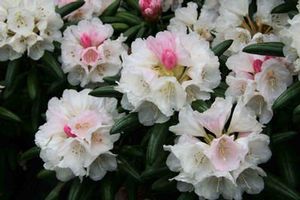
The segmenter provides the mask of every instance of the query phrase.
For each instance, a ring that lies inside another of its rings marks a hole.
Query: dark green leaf
[[[212,48],[212,50],[216,56],[220,56],[230,47],[233,42],[233,40],[226,40],[221,43]]]
[[[209,108],[206,102],[202,100],[197,100],[193,102],[192,101],[192,106],[193,110],[195,110],[201,113],[205,111]]]
[[[37,174],[37,178],[40,179],[49,179],[49,178],[54,176],[55,174],[55,172],[53,171],[43,169]]]
[[[0,107],[0,118],[1,118],[13,121],[20,122],[21,122],[21,119],[15,114],[3,107]]]
[[[177,200],[197,200],[198,198],[196,194],[192,192],[189,193],[185,192],[187,193],[182,193]]]
[[[102,180],[101,181],[101,189],[100,191],[101,195],[101,199],[106,200],[114,200],[113,184],[113,181],[109,178],[111,177],[106,177]]]
[[[126,24],[134,25],[138,25],[142,23],[142,20],[138,17],[137,16],[126,11],[120,11],[122,12],[118,12],[116,15],[116,17],[122,18]]]
[[[43,57],[41,59],[42,61],[46,66],[47,67],[52,70],[55,75],[60,79],[63,79],[64,78],[64,74],[62,70],[60,65],[55,58],[50,52],[45,52]]]
[[[38,157],[40,150],[38,147],[33,147],[31,148],[22,154],[21,155],[19,161],[22,163],[28,162],[27,161],[32,159],[36,157]]]
[[[110,132],[111,134],[120,133],[124,132],[129,131],[139,126],[140,126],[140,124],[138,118],[137,113],[131,113],[123,117],[116,121],[112,128]]]
[[[141,180],[138,170],[133,167],[127,160],[120,156],[118,157],[119,163],[118,161],[119,167],[120,169],[125,172],[125,173],[133,178],[139,182],[141,182]]]
[[[74,179],[76,180],[73,180],[72,185],[71,185],[68,197],[68,200],[79,200],[79,199],[81,184],[78,179]]]
[[[277,98],[273,105],[273,109],[275,110],[283,107],[290,104],[292,102],[298,99],[300,95],[300,82],[296,82],[291,86]]]
[[[113,23],[111,24],[114,30],[119,32],[123,32],[127,30],[128,28],[129,30],[129,25],[128,25],[124,23]]]
[[[124,36],[127,37],[127,41],[133,39],[136,35],[140,28],[144,26],[145,25],[136,25],[130,28],[125,32],[124,31]]]
[[[294,153],[287,149],[285,150],[277,152],[279,153],[278,163],[280,168],[281,174],[282,172],[284,179],[285,177],[285,181],[290,187],[295,188],[297,184],[297,173],[298,171],[294,163],[293,162],[293,157],[295,158],[298,156],[292,154]]]
[[[128,5],[138,11],[140,11],[138,3],[138,0],[124,0]]]
[[[65,184],[66,183],[59,182],[55,187],[48,195],[45,199],[46,200],[53,200],[58,199],[60,191],[61,191]]]
[[[278,195],[282,197],[282,199],[297,200],[299,200],[300,199],[300,195],[296,191],[292,189],[288,186],[282,181],[278,178],[273,175],[272,176],[269,172],[268,175],[265,181],[267,189],[271,192]]]
[[[250,53],[250,54],[254,54],[265,55],[282,57],[284,56],[283,51],[284,44],[280,42],[265,42],[267,43],[263,43],[253,44],[249,45],[243,49],[243,52]]]
[[[110,16],[114,15],[117,11],[120,5],[120,2],[122,1],[118,0],[114,0],[114,2],[110,4],[111,5],[107,8],[105,10],[102,14],[102,16]]]
[[[149,140],[147,149],[146,158],[147,165],[151,166],[160,153],[162,150],[163,152],[163,144],[165,144],[165,141],[169,132],[169,124],[167,121],[166,123],[160,124],[155,124],[152,129],[151,127],[150,133],[151,135]]]
[[[295,5],[287,4],[288,3],[284,3],[282,4],[281,4],[272,9],[271,13],[273,14],[278,13],[286,13],[292,10],[296,10],[296,9]]]
[[[16,75],[17,75],[20,68],[21,59],[20,61],[20,59],[16,59],[18,60],[11,61],[8,63],[7,68],[5,79],[5,82],[6,90],[11,88],[15,81]]]
[[[120,78],[120,75],[115,75],[117,76],[104,77],[103,80],[107,83],[111,85],[113,85],[117,84],[117,80],[118,82]]]
[[[144,180],[150,179],[154,177],[160,177],[164,175],[171,170],[167,169],[169,168],[167,167],[154,168],[152,167],[147,169],[141,174],[141,179]]]
[[[85,4],[85,1],[83,0],[77,0],[77,1],[70,3],[60,8],[58,8],[57,7],[56,12],[62,16],[60,17],[64,17],[69,14],[81,7]]]
[[[32,100],[36,98],[38,90],[39,85],[38,84],[38,80],[36,70],[35,68],[32,68],[28,75],[27,80],[27,85],[29,96]]]
[[[176,181],[169,181],[170,178],[174,178],[173,177],[168,175],[169,176],[165,176],[159,179],[152,184],[151,188],[153,191],[160,192],[165,192],[176,191]]]
[[[89,93],[89,95],[97,97],[114,97],[118,98],[122,97],[122,93],[119,92],[114,89],[114,86],[102,86],[104,87],[100,87],[95,89]]]
[[[271,137],[271,140],[273,144],[277,144],[283,142],[292,138],[296,136],[299,133],[292,131],[288,131],[290,132],[285,132],[273,134]]]

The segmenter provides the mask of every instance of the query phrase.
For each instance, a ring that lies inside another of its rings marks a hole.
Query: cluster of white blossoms
[[[96,83],[103,82],[103,78],[107,76],[114,76],[120,71],[122,63],[121,62],[121,55],[126,53],[126,48],[124,44],[125,38],[121,35],[118,39],[114,40],[109,39],[113,33],[113,29],[111,25],[102,23],[98,18],[92,18],[94,19],[80,21],[77,25],[70,26],[65,30],[61,45],[62,57],[61,56],[62,64],[62,68],[65,73],[68,73],[68,80],[72,85],[76,85],[80,84],[82,87],[90,83]]]
[[[48,0],[1,0],[0,3],[0,61],[13,60],[19,58],[27,51],[27,55],[32,59],[37,60],[43,56],[45,50],[52,51],[54,50],[53,41],[59,41],[61,38],[60,28],[63,26],[63,22],[61,18],[55,11],[55,6],[53,2]]]
[[[174,111],[179,111],[185,105],[197,99],[209,100],[212,90],[219,85],[221,79],[218,59],[209,48],[209,43],[194,33],[187,34],[164,31],[157,34],[155,38],[151,36],[144,40],[139,38],[134,41],[131,46],[131,54],[124,57],[123,66],[119,83],[116,89],[124,94],[121,102],[123,107],[134,112],[138,112],[140,122],[145,125],[152,125],[155,123],[162,123],[166,121],[173,115]]]
[[[85,19],[91,19],[91,18],[100,16],[103,12],[113,1],[114,0],[85,0],[85,4],[82,7],[71,13],[64,18],[66,18],[70,21],[79,21]],[[68,4],[77,1],[75,0],[54,0],[55,3],[59,8],[64,6]]]
[[[116,170],[117,166],[115,155],[110,152],[113,147],[113,143],[118,140],[119,134],[110,135],[110,130],[116,119],[123,116],[116,111],[117,100],[113,98],[97,98],[88,95],[90,89],[86,89],[79,92],[72,90],[65,90],[61,99],[53,98],[48,102],[48,109],[46,113],[47,122],[41,126],[36,134],[35,142],[41,150],[40,155],[45,163],[44,167],[49,170],[55,170],[58,180],[66,181],[76,176],[82,177],[87,176],[94,180],[99,180],[105,175],[107,171],[111,171]]]
[[[255,113],[246,107],[239,101],[233,109],[232,99],[217,98],[210,108],[202,113],[192,110],[190,106],[186,107],[179,112],[179,124],[170,127],[170,130],[179,136],[175,145],[164,146],[164,149],[171,152],[166,163],[170,170],[179,173],[174,179],[178,181],[177,187],[181,192],[194,191],[200,197],[207,199],[218,199],[221,194],[226,199],[233,199],[237,200],[242,199],[243,192],[251,194],[258,194],[263,190],[264,186],[263,176],[266,176],[265,172],[257,165],[268,161],[271,156],[271,152],[268,146],[270,138],[262,133],[262,126],[256,119]]]

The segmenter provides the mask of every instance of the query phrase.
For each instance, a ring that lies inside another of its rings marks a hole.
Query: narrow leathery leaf
[[[116,85],[117,84],[117,80],[118,82],[120,78],[120,75],[115,75],[117,76],[104,77],[103,80],[107,83],[111,85]]]
[[[280,171],[285,179],[285,181],[290,187],[295,188],[297,184],[297,174],[296,170],[298,171],[294,163],[293,162],[293,157],[297,157],[297,155],[293,155],[293,154],[294,153],[287,149],[287,150],[277,152],[279,153],[278,163],[281,170]]]
[[[143,149],[139,146],[126,145],[122,146],[122,147],[120,151],[120,155],[121,154],[134,157],[142,157],[144,156]]]
[[[139,9],[138,0],[124,0],[128,5],[138,11],[139,11]]]
[[[68,200],[79,200],[79,199],[81,184],[78,179],[77,179],[73,180],[73,181],[69,191]]]
[[[126,21],[122,18],[121,18],[114,16],[101,16],[100,18],[103,23],[125,23],[126,25]]]
[[[83,0],[77,0],[77,1],[70,3],[69,3],[66,5],[60,8],[58,8],[57,7],[56,12],[61,15],[61,17],[64,17],[76,10],[83,6],[85,3],[85,1]]]
[[[206,102],[202,100],[197,100],[193,102],[192,101],[192,106],[193,110],[195,110],[201,113],[205,111],[209,108]]]
[[[118,32],[123,32],[129,29],[129,25],[128,25],[124,23],[113,23],[111,24],[114,30]]]
[[[55,172],[53,171],[48,170],[44,169],[43,169],[37,174],[37,178],[40,179],[49,179],[49,177],[54,177],[55,176]]]
[[[134,36],[135,38],[135,36],[139,30],[142,26],[140,25],[136,25],[130,28],[125,32],[124,31],[124,36],[127,37],[127,41],[132,39]]]
[[[272,176],[269,172],[268,175],[266,179],[265,180],[266,188],[272,192],[273,192],[282,197],[282,199],[297,200],[299,200],[300,198],[300,196],[298,192],[294,190],[290,187],[288,186],[278,178],[273,175]]]
[[[175,15],[173,14],[168,14],[170,15],[165,15],[161,17],[161,20],[169,21],[171,19],[175,17]]]
[[[298,133],[294,131],[288,131],[290,132],[285,132],[273,134],[271,136],[271,140],[273,144],[276,144],[281,143],[290,139],[296,136]]]
[[[151,166],[160,153],[162,150],[163,152],[163,144],[165,144],[165,141],[169,132],[169,124],[167,121],[166,123],[160,124],[156,124],[150,129],[150,133],[151,135],[148,143],[146,155],[146,161],[147,165]]]
[[[265,55],[273,56],[282,57],[284,56],[283,51],[284,44],[280,42],[265,42],[267,43],[263,43],[253,44],[249,45],[244,48],[243,51],[244,52],[252,54]]]
[[[124,22],[125,20],[127,24],[133,25],[137,25],[142,23],[142,20],[138,17],[137,16],[125,11],[120,11],[122,12],[118,12],[116,15],[116,17],[118,17],[124,19]]]
[[[141,182],[141,179],[138,171],[125,159],[123,157],[119,156],[118,159],[118,164],[121,170],[123,171],[128,175],[135,179],[136,181]]]
[[[39,86],[38,84],[38,80],[36,70],[37,69],[33,68],[32,69],[29,73],[27,77],[27,84],[28,92],[29,96],[32,100],[36,98]]]
[[[89,95],[97,97],[115,97],[117,98],[122,97],[122,93],[119,92],[114,89],[114,86],[102,86],[104,87],[100,87],[95,89],[89,93]]]
[[[293,101],[299,98],[300,94],[300,82],[296,82],[291,86],[276,99],[272,107],[275,110],[283,107],[290,104]]]
[[[282,4],[281,4],[272,9],[271,13],[273,14],[278,13],[286,13],[292,10],[296,10],[296,9],[295,5],[287,4],[288,3],[284,3]]]
[[[53,200],[58,198],[61,190],[62,190],[65,184],[66,183],[61,182],[60,181],[48,195],[45,199],[46,200]]]
[[[31,148],[22,154],[21,155],[19,161],[22,163],[28,162],[27,161],[32,159],[36,157],[38,157],[40,150],[38,147],[33,147]]]
[[[137,113],[131,113],[123,117],[116,121],[112,128],[111,129],[110,133],[112,134],[125,132],[128,131],[129,131],[139,126],[140,126],[140,124],[138,118]]]
[[[136,35],[136,38],[143,38],[144,34],[145,35],[147,28],[144,26],[140,28]]]
[[[157,180],[152,184],[151,188],[153,191],[160,192],[165,192],[176,191],[176,181],[172,181],[168,180],[173,177],[169,175],[168,175],[166,176],[165,176]]]
[[[106,199],[109,200],[113,200],[114,198],[113,189],[112,180],[110,178],[112,177],[106,177],[102,180],[101,181],[101,187],[100,191],[101,195],[101,199],[106,200]]]
[[[63,79],[64,78],[64,74],[62,70],[60,65],[55,58],[50,52],[45,52],[42,58],[41,57],[42,62],[46,65],[47,68],[48,66],[59,79]]]
[[[130,178],[129,177],[125,184],[126,190],[128,195],[128,199],[126,200],[136,200],[137,198],[137,185],[135,181]]]
[[[226,40],[221,43],[212,48],[212,50],[216,56],[220,56],[232,45],[233,41],[234,40]]]
[[[294,109],[293,114],[294,115],[300,115],[300,104]]]
[[[149,168],[144,171],[141,175],[141,179],[144,180],[150,179],[156,177],[160,177],[170,171],[168,168],[169,167],[161,167],[157,168]]]
[[[16,60],[8,62],[7,69],[5,77],[5,82],[6,90],[11,88],[15,81],[16,75],[17,75],[20,68],[20,66],[21,60],[19,59]]]
[[[110,16],[115,15],[115,14],[117,11],[120,5],[120,2],[122,1],[118,0],[114,0],[114,2],[109,5],[102,14],[102,16]]]
[[[20,122],[21,122],[21,121],[20,117],[15,114],[12,112],[3,107],[0,107],[0,118],[13,121]]]
[[[197,195],[193,192],[185,192],[187,193],[182,193],[178,198],[177,200],[197,200],[198,199]]]

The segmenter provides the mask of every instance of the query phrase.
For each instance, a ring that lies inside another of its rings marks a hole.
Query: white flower
[[[257,194],[263,189],[264,185],[262,177],[266,175],[257,165],[265,162],[270,159],[271,153],[269,146],[269,137],[261,133],[262,129],[262,125],[258,123],[253,112],[247,108],[241,100],[239,100],[233,111],[232,99],[227,99],[217,98],[209,109],[202,113],[193,110],[188,106],[181,110],[179,114],[179,122],[176,126],[171,126],[169,130],[180,136],[173,145],[164,146],[165,150],[170,151],[170,155],[167,159],[166,163],[170,170],[180,173],[172,179],[178,181],[177,188],[181,191],[194,191],[200,198],[213,199],[218,199],[221,194],[226,199],[242,199],[242,194],[244,191],[250,194]]]
[[[125,38],[121,36],[116,40],[109,39],[113,33],[113,29],[111,25],[105,24],[105,25],[97,18],[92,18],[94,19],[81,21],[76,25],[70,26],[65,31],[61,46],[62,52],[62,67],[64,72],[68,73],[68,81],[73,85],[79,84],[83,87],[89,83],[103,82],[103,78],[107,76],[112,76],[117,74],[121,68],[121,55],[126,53],[125,46],[122,44]]]
[[[32,1],[26,0],[13,0],[15,1],[2,0],[0,6],[0,50],[1,54],[0,59],[1,61],[19,59],[27,50],[27,55],[34,60],[40,59],[43,55],[45,50],[53,51],[54,49],[53,41],[59,41],[61,38],[60,28],[63,26],[63,22],[59,15],[55,11],[55,7],[53,1],[41,0],[36,0]]]
[[[91,18],[100,16],[103,12],[113,1],[114,0],[85,0],[85,4],[81,7],[75,11],[65,17],[71,21],[79,21],[85,19],[91,19]],[[55,0],[55,4],[59,7],[61,7],[73,2],[77,1],[75,0]]]
[[[167,120],[175,111],[179,111],[185,105],[197,99],[202,99],[206,100],[210,98],[210,93],[217,87],[220,82],[220,76],[218,59],[209,48],[209,43],[202,39],[195,33],[185,34],[176,34],[172,32],[165,31],[157,34],[155,38],[151,36],[144,40],[138,39],[132,43],[131,55],[124,57],[123,68],[119,85],[115,88],[124,94],[123,98],[121,102],[124,108],[128,109],[134,112],[139,112],[139,121],[145,125],[151,125],[154,123],[160,123]]]
[[[110,152],[113,147],[113,143],[118,140],[119,134],[110,135],[110,130],[116,119],[120,117],[116,109],[117,104],[117,100],[112,98],[97,98],[87,95],[91,91],[87,89],[80,92],[73,90],[65,90],[61,99],[53,98],[48,102],[48,109],[46,113],[47,122],[41,126],[36,134],[35,141],[37,146],[41,148],[41,157],[45,162],[44,167],[49,170],[56,170],[58,179],[65,181],[75,176],[83,177],[88,176],[94,180],[99,180],[105,175],[106,171],[111,171],[116,169],[116,162],[115,155]]]
[[[197,4],[192,2],[189,2],[186,7],[179,8],[175,10],[175,17],[170,20],[170,25],[169,23],[168,30],[175,32],[181,32],[185,33],[188,31],[193,31],[197,33],[207,40],[212,40],[212,36],[211,31],[213,30],[214,26],[214,22],[216,18],[216,13],[210,9],[212,8],[210,6],[209,8],[207,1],[206,1],[202,8],[200,16],[198,17]]]

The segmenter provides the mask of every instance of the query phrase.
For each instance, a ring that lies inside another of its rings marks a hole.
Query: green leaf
[[[77,0],[77,1],[70,3],[60,8],[58,8],[57,7],[56,12],[62,16],[60,17],[64,17],[81,7],[85,4],[85,1],[83,0]]]
[[[131,113],[123,117],[116,121],[112,128],[110,132],[110,134],[120,133],[129,131],[139,126],[140,126],[140,124],[138,118],[137,113]]]
[[[29,96],[32,100],[36,98],[39,86],[38,84],[38,80],[36,70],[35,68],[32,68],[27,77],[27,85]]]
[[[143,180],[145,180],[157,177],[160,177],[164,175],[170,171],[168,168],[169,167],[162,167],[156,168],[152,167],[147,169],[143,172],[142,171],[141,178]]]
[[[64,74],[62,70],[60,65],[55,58],[51,53],[46,51],[41,59],[42,61],[46,66],[47,67],[60,79],[63,79],[64,78]]]
[[[298,14],[300,13],[297,11],[289,11],[288,14],[289,18],[292,19],[294,19],[292,18]]]
[[[278,153],[279,157],[278,158],[278,164],[280,168],[280,171],[285,179],[286,183],[293,188],[295,188],[297,184],[297,173],[298,171],[296,167],[293,162],[297,155],[293,154],[295,153],[288,149],[284,149],[286,150],[280,151]],[[287,148],[289,147],[287,146],[286,146]]]
[[[144,34],[145,35],[147,28],[144,26],[140,28],[136,35],[136,38],[143,38]]]
[[[122,22],[123,24],[124,20],[123,19],[115,16],[101,16],[100,18],[103,23],[115,23]],[[128,26],[127,23],[126,25]]]
[[[192,192],[185,192],[187,193],[182,193],[177,200],[197,200],[198,198],[196,194]]]
[[[120,156],[118,157],[119,163],[118,161],[119,167],[120,169],[125,172],[125,173],[133,178],[139,182],[141,182],[141,180],[138,170],[133,167],[126,159]]]
[[[166,176],[165,176],[157,180],[152,184],[151,188],[153,191],[160,192],[165,192],[176,191],[176,181],[169,181],[170,178],[173,178],[173,176],[168,175]]]
[[[138,3],[138,0],[124,0],[128,5],[138,11],[140,11]]]
[[[81,184],[78,179],[77,179],[73,180],[73,181],[69,191],[68,200],[79,200],[80,191],[81,187]]]
[[[114,89],[114,86],[102,86],[104,87],[100,87],[95,89],[89,93],[89,95],[97,97],[114,97],[118,98],[122,97],[122,93],[119,92]]]
[[[106,177],[102,180],[101,181],[101,187],[100,191],[101,195],[101,199],[106,200],[114,200],[113,184],[113,180],[112,182],[111,177]]]
[[[280,13],[286,13],[292,10],[296,10],[296,9],[295,5],[284,3],[282,4],[281,4],[272,9],[271,14]]]
[[[273,144],[278,144],[288,140],[296,136],[298,133],[294,131],[288,131],[290,132],[285,132],[273,134],[271,137],[271,140]]]
[[[135,37],[139,30],[139,29],[143,27],[145,25],[141,24],[143,25],[136,25],[130,28],[126,31],[125,31],[123,35],[126,37],[127,37],[127,41],[129,41]]]
[[[193,104],[191,105],[193,109],[194,110],[195,110],[201,113],[205,111],[209,108],[206,102],[202,100],[197,100],[191,103]]]
[[[117,13],[116,16],[117,17],[122,18],[124,21],[125,22],[128,24],[133,25],[138,25],[142,23],[142,20],[138,17],[137,16],[126,11],[121,11]]]
[[[233,41],[234,40],[226,40],[221,43],[212,48],[212,50],[216,56],[220,56],[232,45]]]
[[[117,76],[104,77],[103,80],[107,83],[111,85],[116,85],[117,84],[117,80],[118,82],[120,78],[120,75],[115,75]]]
[[[124,145],[121,147],[120,154],[126,155],[132,157],[141,157],[141,159],[144,155],[143,149],[139,146],[125,145]]]
[[[22,155],[21,153],[20,160],[19,158],[20,163],[26,163],[27,161],[39,156],[40,150],[38,147],[33,147],[23,153]]]
[[[7,66],[7,69],[5,78],[5,82],[6,90],[11,88],[15,81],[16,75],[17,75],[20,68],[20,66],[21,60],[19,59],[11,61],[10,61]]]
[[[111,24],[114,30],[118,32],[123,32],[129,29],[129,25],[128,25],[124,23],[113,23]]]
[[[243,52],[250,53],[250,54],[254,54],[265,55],[282,57],[284,56],[283,51],[284,44],[280,42],[265,42],[267,43],[263,43],[253,44],[249,45],[243,49]]]
[[[51,177],[55,176],[55,172],[53,171],[43,169],[37,174],[37,178],[40,179],[49,179]]]
[[[300,95],[300,82],[296,82],[291,86],[277,98],[272,107],[274,110],[279,109],[283,107],[288,105],[294,101],[297,101]]]
[[[266,179],[265,180],[266,188],[271,192],[282,197],[282,199],[297,200],[299,200],[300,199],[300,195],[296,191],[292,189],[283,182],[280,179],[269,173]]]
[[[110,16],[114,15],[117,11],[120,5],[121,0],[120,2],[120,0],[115,0],[114,2],[110,4],[108,8],[106,8],[104,12],[103,11],[102,16]]]
[[[151,166],[160,153],[162,150],[163,152],[163,144],[165,144],[165,141],[169,132],[169,124],[167,121],[166,123],[160,124],[155,124],[150,131],[151,136],[150,137],[148,144],[146,155],[146,162],[148,166]]]
[[[0,107],[0,118],[10,120],[12,121],[21,122],[21,119],[15,114],[3,107]]]
[[[61,191],[65,184],[66,183],[60,182],[55,186],[55,187],[48,195],[45,199],[46,200],[51,200],[58,199],[60,191]]]

